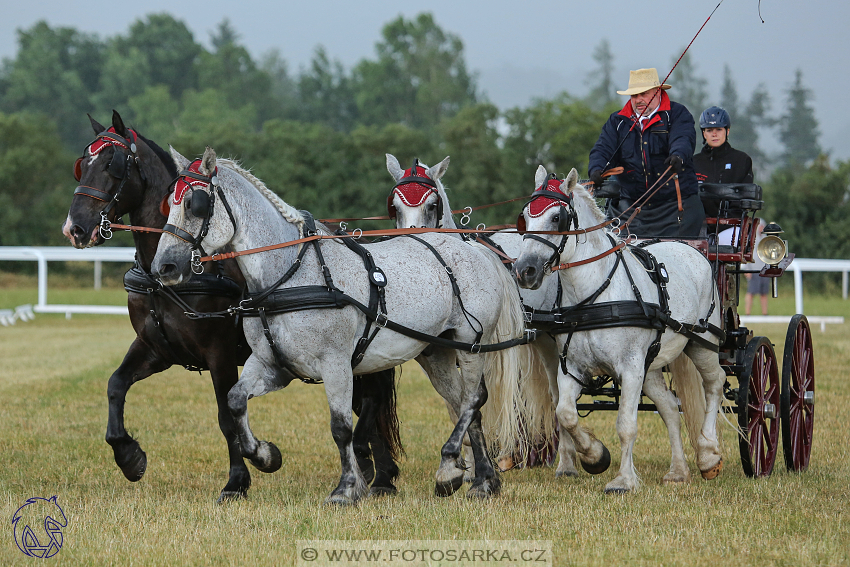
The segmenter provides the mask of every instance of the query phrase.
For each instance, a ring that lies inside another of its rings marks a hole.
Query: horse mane
[[[163,163],[172,179],[176,178],[178,173],[176,164],[170,154],[163,149],[154,142],[140,134],[138,130],[134,130],[140,139],[141,138],[151,149]]]
[[[302,213],[287,203],[275,193],[268,188],[260,179],[255,176],[248,170],[244,168],[235,160],[224,158],[217,158],[216,163],[234,171],[245,178],[279,211],[285,220],[297,226],[301,232],[305,221]]]
[[[438,195],[443,204],[443,218],[439,220],[442,222],[444,228],[458,228],[454,220],[447,194],[448,188],[445,187],[441,180],[437,180],[436,184]]]
[[[605,213],[600,209],[592,195],[588,192],[584,186],[577,183],[572,192],[576,208],[580,208],[586,215],[590,217],[591,223],[587,226],[594,226],[602,223],[607,220]]]

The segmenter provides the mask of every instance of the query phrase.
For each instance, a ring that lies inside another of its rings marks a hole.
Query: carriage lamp
[[[763,230],[763,237],[759,243],[756,251],[760,260],[766,264],[775,267],[787,256],[787,243],[777,235],[784,233],[779,225],[775,223],[769,223]],[[772,279],[772,295],[774,298],[778,297],[778,291],[777,280],[774,276]]]

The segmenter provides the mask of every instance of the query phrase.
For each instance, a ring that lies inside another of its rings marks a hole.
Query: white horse
[[[457,228],[442,179],[449,165],[449,157],[432,167],[420,163],[425,179],[412,175],[413,166],[408,170],[403,169],[395,156],[386,153],[387,170],[397,183],[387,200],[390,217],[395,216],[396,228]],[[529,445],[538,446],[551,440],[556,433],[554,429],[554,406],[550,400],[557,399],[557,348],[551,336],[541,333],[534,342],[520,349],[523,375],[520,379],[522,414],[526,437],[517,453],[522,457],[529,449]],[[550,310],[555,307],[558,295],[558,278],[546,278],[538,290],[523,290],[521,301],[536,310]],[[559,458],[556,476],[578,476],[575,461],[576,455],[571,438],[563,436],[558,444]],[[522,237],[514,232],[493,234],[492,239],[512,258],[519,254]],[[482,421],[486,433],[489,422],[497,422],[500,408],[486,404],[482,409]],[[588,464],[587,469],[594,473],[600,473],[607,469]],[[502,449],[501,457],[516,456]],[[453,234],[456,239],[461,240],[460,234]]]
[[[461,486],[464,472],[457,462],[463,435],[468,433],[474,447],[476,478],[467,496],[486,497],[499,493],[500,480],[491,463],[480,426],[480,410],[488,395],[483,379],[485,357],[468,351],[457,352],[451,341],[484,345],[520,338],[525,333],[516,288],[507,272],[489,253],[435,233],[418,239],[404,237],[363,247],[369,252],[363,257],[338,240],[315,241],[237,258],[254,300],[249,303],[255,316],[244,319],[245,335],[254,350],[228,400],[237,425],[242,453],[261,469],[280,467],[281,455],[273,444],[256,439],[248,424],[247,400],[284,387],[294,378],[324,382],[331,415],[331,431],[340,453],[341,479],[326,502],[350,505],[368,492],[352,448],[352,359],[368,325],[374,334],[356,368],[358,374],[387,369],[414,358],[423,366],[439,394],[450,402],[460,419],[442,450],[442,459],[437,475],[436,494],[449,495]],[[237,252],[297,240],[310,231],[311,219],[284,202],[249,173],[230,160],[217,160],[210,147],[192,167],[198,174],[182,178],[194,186],[174,193],[168,222],[171,234],[163,234],[152,267],[164,285],[172,285],[191,277],[190,267],[201,246],[209,250],[231,249]],[[517,364],[505,350],[505,396],[512,401],[518,386],[509,380]],[[372,294],[384,289],[375,318],[365,316]],[[434,345],[408,335],[411,328],[444,343]],[[511,336],[498,336],[497,328],[503,320],[510,322]],[[190,162],[173,151],[176,164],[185,168]],[[368,257],[379,268],[363,269]],[[296,301],[311,308],[289,310]],[[504,416],[510,428],[516,414]],[[326,236],[327,230],[319,224],[317,233]],[[429,246],[438,249],[445,266]]]
[[[606,485],[605,493],[624,493],[637,488],[639,480],[633,465],[633,447],[637,433],[637,411],[642,389],[656,401],[658,410],[668,427],[673,453],[673,465],[663,480],[669,482],[687,481],[688,471],[683,452],[675,397],[666,387],[661,368],[675,362],[671,367],[677,394],[681,398],[687,424],[699,423],[689,430],[695,443],[697,465],[705,479],[715,478],[723,466],[715,429],[725,376],[713,347],[719,343],[720,312],[712,307],[719,303],[710,264],[697,250],[682,242],[662,242],[645,246],[655,258],[669,276],[665,291],[669,294],[669,319],[655,312],[656,320],[668,325],[649,329],[635,290],[645,304],[663,305],[664,290],[655,284],[632,248],[610,253],[624,243],[608,230],[594,230],[581,235],[526,234],[514,270],[522,288],[538,289],[549,269],[558,264],[563,291],[564,320],[583,321],[579,314],[587,303],[596,306],[595,316],[608,307],[622,316],[621,323],[601,329],[596,320],[592,329],[559,334],[557,343],[563,357],[558,377],[559,398],[556,412],[562,429],[570,433],[581,457],[596,462],[606,450],[600,441],[580,428],[575,402],[584,384],[594,376],[613,376],[622,389],[616,428],[621,442],[621,462],[618,476]],[[574,168],[562,183],[549,177],[542,166],[537,169],[533,198],[523,209],[521,220],[527,231],[566,232],[570,226],[589,228],[605,221],[604,215],[588,192],[577,182],[578,174]],[[660,338],[660,348],[646,369],[650,347]],[[694,367],[676,359],[684,352],[700,373],[684,371]],[[630,305],[641,311],[627,322]],[[599,256],[598,260],[581,263]]]

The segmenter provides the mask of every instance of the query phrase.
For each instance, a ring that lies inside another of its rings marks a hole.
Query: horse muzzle
[[[538,289],[542,284],[545,271],[541,262],[520,257],[514,264],[514,274],[520,287],[534,290]]]

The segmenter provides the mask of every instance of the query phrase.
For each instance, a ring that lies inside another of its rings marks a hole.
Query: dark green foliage
[[[61,226],[66,217],[75,184],[72,172],[73,162],[76,156],[64,148],[52,122],[37,115],[0,113],[0,210],[0,245],[7,246],[44,245],[62,245],[65,240],[61,232]]]
[[[850,225],[847,221],[850,217],[850,162],[839,162],[836,167],[831,167],[826,156],[820,156],[808,167],[785,167],[774,172],[769,183],[765,185],[765,220],[778,222],[785,232],[783,237],[789,241],[789,249],[800,257],[829,258],[850,258]]]
[[[820,155],[821,149],[818,142],[819,132],[818,123],[814,115],[814,110],[811,105],[812,97],[812,91],[802,84],[802,71],[798,69],[795,74],[795,81],[793,85],[788,91],[788,97],[785,106],[787,113],[780,118],[779,124],[781,141],[785,149],[781,158],[784,164],[794,166],[808,163]]]

